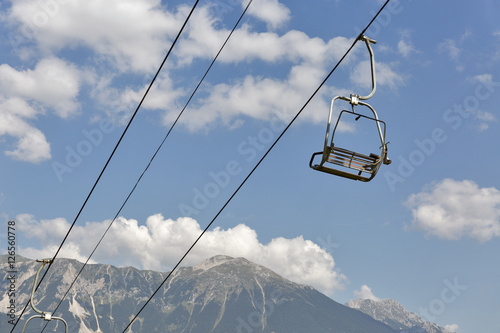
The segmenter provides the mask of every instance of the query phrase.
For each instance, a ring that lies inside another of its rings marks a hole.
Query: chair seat
[[[361,172],[372,173],[377,170],[376,166],[380,163],[380,156],[374,154],[366,155],[341,148],[337,147],[331,147],[330,154],[327,161],[334,164],[357,170]]]

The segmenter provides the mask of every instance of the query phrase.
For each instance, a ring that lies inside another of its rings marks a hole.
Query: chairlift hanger
[[[372,88],[370,95],[362,96],[355,94],[351,94],[350,97],[338,96],[334,97],[331,102],[327,126],[323,151],[315,153],[312,156],[309,164],[312,169],[324,172],[349,179],[367,182],[374,178],[378,171],[382,163],[387,165],[391,163],[387,155],[387,144],[385,141],[385,122],[379,119],[377,114],[374,108],[362,100],[367,100],[373,96],[376,90],[376,79],[374,55],[370,43],[376,44],[376,40],[372,40],[365,36],[360,36],[358,39],[364,41],[368,49],[370,56]],[[362,118],[367,119],[376,123],[381,145],[379,154],[371,153],[365,154],[338,147],[334,145],[335,134],[341,118],[342,114],[352,114],[356,116],[356,120]],[[337,99],[350,102],[352,111],[344,110],[340,112],[330,137],[331,122],[332,118],[334,103]],[[372,117],[355,112],[355,106],[362,106],[367,108],[371,111]],[[320,164],[314,164],[314,159],[320,155],[322,155]]]
[[[29,318],[26,322],[23,328],[22,333],[24,333],[29,322],[31,320],[35,318],[41,318],[48,322],[54,319],[59,320],[63,322],[65,327],[65,332],[68,333],[67,323],[63,318],[52,316],[52,313],[38,310],[35,305],[33,300],[34,294],[36,290],[37,283],[40,272],[46,264],[50,264],[52,261],[52,259],[48,259],[38,260],[35,261],[41,263],[40,267],[37,272],[35,277],[33,287],[30,298],[30,303],[33,310],[39,315],[34,315]]]

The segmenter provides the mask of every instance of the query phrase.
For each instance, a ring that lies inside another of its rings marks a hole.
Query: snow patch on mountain
[[[74,294],[69,304],[69,312],[71,312],[75,318],[76,317],[82,319],[84,319],[90,315],[90,313],[86,311],[84,307],[81,306],[75,298]]]

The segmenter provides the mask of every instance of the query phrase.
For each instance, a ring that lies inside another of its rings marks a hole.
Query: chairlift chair
[[[379,119],[375,109],[367,103],[361,101],[371,98],[374,94],[376,89],[376,82],[374,56],[370,43],[376,44],[376,41],[372,40],[365,36],[360,36],[359,39],[364,41],[370,54],[372,85],[372,92],[367,96],[360,96],[356,94],[351,94],[349,98],[341,96],[334,97],[331,102],[327,126],[323,151],[314,153],[312,156],[309,164],[312,169],[347,178],[349,179],[367,182],[374,178],[382,164],[390,164],[391,160],[387,156],[387,144],[385,141],[385,122]],[[356,121],[361,118],[375,122],[380,141],[380,152],[367,154],[357,152],[340,147],[335,146],[336,134],[342,116],[349,114],[356,116]],[[331,123],[335,100],[341,100],[349,102],[353,111],[344,110],[340,112],[330,137]],[[373,116],[369,116],[355,112],[355,106],[363,106],[369,109]],[[321,162],[318,164],[313,163],[317,156],[321,156]]]

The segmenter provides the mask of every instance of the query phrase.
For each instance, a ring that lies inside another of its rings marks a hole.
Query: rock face
[[[325,332],[348,333],[395,333],[391,327],[355,309],[339,304],[311,287],[297,284],[283,278],[267,268],[255,264],[243,258],[233,258],[226,256],[216,256],[205,261],[196,266],[179,268],[158,292],[131,327],[130,332],[241,332],[320,333]],[[167,273],[116,267],[108,265],[87,265],[55,314],[64,318],[68,323],[70,332],[122,332],[132,318],[163,281]],[[35,295],[35,303],[40,310],[53,311],[63,296],[82,264],[77,261],[68,259],[57,259]],[[38,265],[35,261],[18,257],[16,283],[16,301],[17,317],[27,301]],[[5,312],[10,299],[6,292],[9,287],[5,282],[1,287],[0,311]],[[45,322],[40,319],[33,319],[25,332],[40,332]],[[63,331],[60,323],[53,321],[48,324],[46,332]],[[15,330],[20,332],[25,322],[34,312],[30,311],[24,314]],[[3,319],[0,323],[0,331],[7,332],[13,327]],[[2,257],[2,273],[7,271],[6,257]]]
[[[450,333],[446,329],[435,324],[426,322],[419,316],[406,310],[401,304],[394,300],[386,299],[377,301],[366,299],[359,299],[354,301],[349,301],[346,305],[367,314],[373,318],[386,324],[396,331],[403,333]]]

